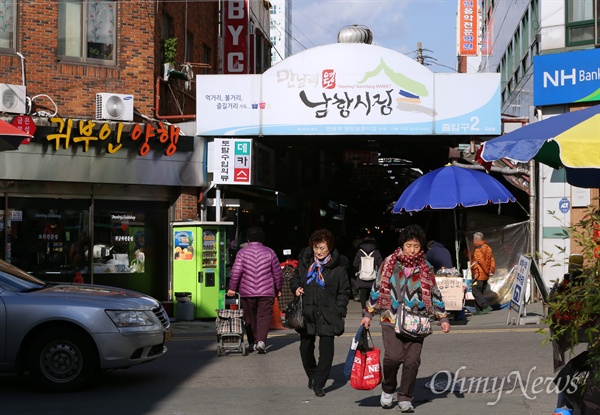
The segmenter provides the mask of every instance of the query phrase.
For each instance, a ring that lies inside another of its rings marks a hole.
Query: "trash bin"
[[[177,302],[176,313],[176,319],[184,321],[194,321],[194,305],[191,300],[192,294],[191,292],[176,292],[175,297]]]

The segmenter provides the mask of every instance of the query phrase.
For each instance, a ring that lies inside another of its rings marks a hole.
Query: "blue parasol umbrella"
[[[402,194],[392,209],[392,213],[414,212],[425,210],[441,210],[454,209],[460,207],[470,207],[504,203],[515,202],[516,198],[497,180],[488,174],[478,170],[462,168],[457,166],[449,165],[437,169],[425,174],[410,184]],[[458,267],[458,237],[455,241],[456,256]],[[457,232],[456,213],[454,217],[455,225],[455,232]]]
[[[451,165],[442,167],[426,174],[417,179],[406,188],[392,209],[393,213],[411,212],[429,209],[437,210],[442,209],[453,209],[459,207],[469,207],[512,202],[516,201],[515,197],[498,181],[490,175],[478,170],[468,169]]]

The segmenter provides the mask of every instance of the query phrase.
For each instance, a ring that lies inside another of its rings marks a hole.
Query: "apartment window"
[[[14,50],[16,47],[16,1],[0,1],[0,49],[9,49]]]
[[[61,0],[58,4],[58,25],[59,31],[58,52],[63,60],[74,60],[86,62],[112,64],[116,63],[116,21],[117,3],[113,0]]]
[[[567,43],[569,46],[573,46],[585,44],[595,44],[594,38],[595,26],[599,25],[598,12],[600,5],[600,0],[566,0]]]
[[[517,28],[517,29],[513,37],[514,63],[516,68],[517,65],[518,66],[522,56],[521,53],[521,33],[520,28]]]
[[[521,43],[521,50],[523,54],[527,53],[529,47],[530,35],[530,30],[531,30],[529,18],[529,12],[530,11],[526,10],[521,23],[522,32]]]

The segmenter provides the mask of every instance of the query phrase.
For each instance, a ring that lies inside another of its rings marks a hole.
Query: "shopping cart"
[[[216,309],[217,317],[215,321],[217,336],[217,356],[223,356],[228,351],[232,351],[241,352],[245,357],[246,353],[246,347],[244,343],[244,336],[245,328],[239,293],[234,297],[225,297],[225,309]]]

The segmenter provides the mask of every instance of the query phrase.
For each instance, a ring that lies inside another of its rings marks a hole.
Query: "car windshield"
[[[0,290],[6,290],[16,292],[36,290],[44,287],[47,283],[32,276],[12,265],[0,260]]]

